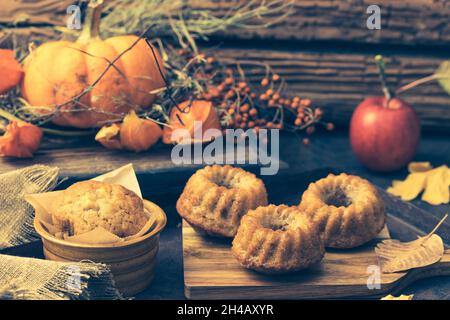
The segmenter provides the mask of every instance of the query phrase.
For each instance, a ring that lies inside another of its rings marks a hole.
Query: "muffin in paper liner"
[[[56,238],[75,243],[92,244],[112,244],[131,240],[139,237],[150,231],[155,222],[155,216],[144,205],[144,212],[147,216],[148,220],[138,232],[132,235],[124,237],[120,237],[102,227],[97,227],[92,230],[74,235],[70,235],[61,224],[54,223],[59,219],[55,219],[54,213],[57,212],[57,207],[61,202],[64,191],[59,191],[50,192],[26,195],[25,198],[35,209],[35,217],[50,234]],[[136,176],[131,163],[115,170],[91,179],[95,181],[119,185],[131,191],[142,200],[142,194]]]

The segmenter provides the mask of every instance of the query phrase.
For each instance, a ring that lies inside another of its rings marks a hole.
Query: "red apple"
[[[385,97],[371,97],[365,99],[355,110],[352,116],[350,127],[350,140],[352,149],[358,160],[371,170],[387,172],[396,170],[401,168],[413,159],[420,139],[420,124],[418,116],[411,106],[399,98],[393,98],[388,101]]]

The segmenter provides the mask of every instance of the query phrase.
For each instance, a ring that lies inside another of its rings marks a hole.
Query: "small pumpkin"
[[[214,107],[210,101],[200,100],[195,100],[193,101],[185,101],[179,104],[178,108],[173,108],[170,113],[168,126],[164,127],[163,134],[163,142],[167,144],[179,143],[183,141],[184,135],[177,136],[174,132],[178,129],[182,129],[187,130],[187,132],[194,143],[199,142],[209,142],[214,137],[209,137],[205,138],[204,135],[205,131],[209,129],[214,129],[221,130],[221,127],[219,119]],[[196,129],[194,125],[195,122],[201,122],[202,126],[201,127],[202,132],[195,132]],[[201,141],[195,140],[196,135],[202,137]]]
[[[103,0],[90,0],[85,24],[80,36],[76,42],[61,41],[49,42],[43,44],[32,52],[25,60],[24,67],[25,74],[22,86],[23,97],[34,107],[35,111],[41,114],[47,114],[55,111],[55,106],[63,104],[78,95],[91,85],[99,78],[109,64],[123,52],[128,49],[138,40],[138,36],[130,35],[118,36],[102,40],[99,36],[99,29]],[[100,81],[86,94],[80,99],[79,103],[70,103],[61,107],[62,111],[52,118],[54,124],[81,128],[98,127],[108,121],[118,121],[129,111],[151,105],[156,97],[152,92],[165,86],[165,84],[151,50],[144,39],[140,39],[134,47],[124,53],[102,77]],[[156,58],[163,73],[165,72],[160,55],[154,50]]]

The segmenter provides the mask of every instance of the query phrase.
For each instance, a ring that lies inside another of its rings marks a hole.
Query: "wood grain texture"
[[[334,47],[314,50],[313,46],[274,48],[224,47],[218,52],[221,57],[232,60],[239,59],[250,81],[258,84],[265,75],[265,69],[254,64],[266,64],[271,66],[273,70],[284,78],[288,85],[287,90],[289,94],[312,99],[315,104],[324,108],[326,112],[326,118],[340,124],[348,124],[354,108],[367,96],[382,95],[377,70],[373,60],[374,54],[365,52],[346,52]],[[415,88],[400,95],[414,107],[425,127],[438,127],[448,131],[450,127],[450,97],[437,83],[433,82]],[[394,89],[428,75],[432,74],[444,59],[440,57],[413,55],[405,51],[385,54],[387,79],[390,86]]]
[[[177,171],[187,171],[192,173],[197,169],[203,166],[203,164],[183,164],[175,165],[171,157],[172,146],[159,143],[146,152],[138,153],[123,151],[108,150],[95,141],[93,135],[92,137],[78,140],[49,137],[43,142],[33,158],[12,158],[0,157],[0,173],[1,173],[39,163],[60,168],[59,177],[69,177],[77,180],[82,179],[90,178],[118,168],[119,167],[132,162],[134,169],[138,175],[146,175],[162,174],[167,172],[176,174]],[[279,169],[287,169],[287,164],[281,160],[279,164]],[[172,181],[162,182],[164,186],[170,185]],[[248,149],[246,156],[248,160]],[[201,157],[201,155],[196,155],[196,157]],[[166,177],[172,179],[175,177]]]
[[[346,297],[375,298],[400,292],[404,287],[421,278],[450,274],[450,253],[449,251],[439,263],[423,268],[397,273],[380,275],[381,289],[371,290],[366,287],[370,273],[368,266],[378,266],[378,260],[373,249],[379,240],[375,240],[363,246],[348,250],[327,249],[324,261],[309,270],[282,276],[268,276],[259,274],[241,267],[231,253],[231,241],[199,236],[185,221],[182,228],[185,290],[185,295],[192,299],[241,299],[275,298],[284,299],[307,298],[342,298]],[[430,214],[408,203],[398,200],[380,189],[388,214],[387,225],[392,238],[410,241],[429,232],[433,227],[424,226],[425,220],[435,220]],[[309,183],[327,175],[325,170],[308,171],[303,174],[295,173],[291,170],[291,175],[283,177],[275,176],[264,181],[268,189],[270,203],[293,205],[298,204],[301,195]],[[438,233],[447,242],[450,238],[450,224],[444,223]],[[419,218],[423,223],[416,223]]]
[[[280,46],[271,48],[263,47],[223,45],[220,49],[213,53],[229,61],[241,61],[249,81],[257,85],[265,75],[265,69],[261,64],[269,65],[287,81],[287,94],[291,96],[298,95],[304,98],[311,98],[315,105],[322,107],[326,112],[326,120],[339,124],[348,125],[353,110],[366,96],[381,95],[381,90],[377,70],[373,60],[374,52],[351,52],[334,47],[318,48],[312,45],[285,47]],[[401,95],[404,99],[414,107],[420,118],[424,128],[450,132],[450,96],[435,82],[430,82],[410,90]],[[445,58],[438,55],[413,54],[407,51],[402,50],[393,53],[389,51],[385,56],[387,67],[388,83],[393,89],[433,73]],[[24,29],[13,30],[14,37],[10,35],[10,42],[14,38],[15,44],[26,48],[30,39],[37,41],[48,38],[52,31],[50,28],[32,28],[28,34]]]
[[[380,289],[369,290],[366,284],[371,273],[368,267],[378,265],[377,258],[373,250],[375,242],[355,249],[327,251],[324,260],[318,265],[306,271],[284,276],[268,276],[259,274],[241,267],[231,254],[229,242],[199,236],[187,223],[183,221],[183,249],[185,292],[186,297],[192,299],[293,299],[304,298],[308,299],[358,297],[379,297],[399,291],[407,285],[423,277],[450,274],[450,253],[446,254],[441,261],[434,265],[404,273],[380,274]]]
[[[385,54],[388,65],[387,71],[389,84],[394,88],[433,73],[441,62],[447,58],[445,50],[433,50],[417,51],[409,47],[401,47],[393,51],[385,51],[384,47],[368,49],[356,43],[363,42],[386,44],[393,43],[397,45],[427,43],[428,39],[434,44],[448,45],[450,38],[450,25],[447,20],[450,13],[450,1],[415,0],[406,2],[386,0],[380,4],[386,11],[386,26],[380,31],[373,31],[360,26],[360,21],[354,17],[363,16],[365,21],[365,9],[370,1],[323,1],[297,0],[295,4],[295,14],[273,28],[260,28],[256,30],[230,30],[218,36],[229,38],[255,38],[279,40],[295,39],[303,42],[293,42],[289,45],[280,44],[275,41],[254,43],[243,42],[216,50],[225,58],[247,60],[251,63],[267,63],[288,82],[290,95],[300,95],[311,99],[326,110],[326,119],[339,124],[348,124],[353,110],[364,97],[381,94],[377,71],[372,59],[374,54],[380,52]],[[27,47],[30,40],[38,41],[50,38],[55,35],[55,31],[46,25],[64,25],[64,8],[75,1],[44,0],[37,3],[26,0],[17,1],[7,0],[0,5],[5,9],[0,11],[0,23],[9,23],[17,18],[20,14],[29,16],[21,28],[0,30],[0,39],[11,31],[17,47]],[[415,107],[424,127],[450,132],[450,97],[435,83],[430,83],[411,90],[403,95],[406,100]],[[218,15],[223,15],[243,0],[224,1],[210,0],[190,0],[185,3],[193,8],[211,10]],[[334,42],[320,47],[304,40],[351,40],[354,44],[346,49]],[[259,82],[264,75],[264,69],[244,64],[248,72],[250,81]],[[35,16],[41,19],[35,23],[42,26],[26,28],[27,24],[32,26]],[[7,46],[7,42],[2,42],[2,47]]]
[[[447,45],[450,38],[450,25],[448,19],[450,12],[450,2],[443,0],[411,0],[407,1],[389,0],[384,0],[376,2],[381,7],[382,23],[382,30],[369,30],[366,26],[367,15],[366,10],[368,6],[374,4],[372,0],[293,0],[293,14],[280,23],[270,28],[249,29],[245,30],[232,29],[219,35],[229,38],[249,39],[253,38],[291,40],[331,40],[348,41],[364,43],[387,43],[413,45],[422,44]],[[0,15],[0,24],[11,24],[21,20],[23,25],[47,24],[58,25],[64,25],[65,18],[65,10],[68,5],[77,2],[73,0],[43,0],[39,1],[25,0],[2,0]],[[230,10],[248,2],[247,0],[185,0],[186,5],[197,10],[211,10],[216,16],[225,16]]]
[[[406,1],[390,0],[384,0],[375,2],[370,0],[351,0],[347,1],[335,0],[294,0],[293,14],[280,23],[270,28],[239,30],[230,30],[220,35],[230,38],[251,39],[257,38],[266,39],[306,41],[318,40],[325,41],[332,40],[365,43],[385,43],[409,45],[428,44],[447,45],[450,38],[450,26],[448,17],[450,16],[450,2],[443,0],[410,0]],[[237,3],[245,4],[246,0],[223,1],[217,0],[204,1],[200,0],[190,0],[189,4],[195,8],[203,8],[211,10],[220,16],[229,10],[236,7]],[[366,12],[367,7],[374,4],[380,5],[381,11],[381,30],[369,30],[366,26],[366,21],[369,16]]]
[[[164,209],[168,216],[168,221],[173,227],[166,228],[161,235],[161,239],[156,276],[150,287],[144,292],[135,298],[140,299],[183,299],[184,293],[181,230],[176,226],[180,221],[174,205],[187,179],[193,173],[176,167],[170,175],[153,172],[138,175],[141,186],[146,185],[149,191],[146,196]],[[268,177],[271,181],[265,179],[265,183],[272,201],[278,199],[283,202],[289,200],[280,198],[283,194],[292,193],[292,189],[299,195],[309,182],[316,180],[326,175],[329,171],[320,170],[313,174],[306,168],[317,167],[322,167],[329,164],[345,166],[342,170],[363,176],[382,186],[387,186],[394,179],[402,178],[407,174],[401,172],[395,175],[376,174],[367,172],[356,164],[348,152],[346,138],[336,132],[331,135],[317,136],[313,137],[313,143],[306,147],[300,144],[295,145],[290,141],[292,155],[288,157],[292,162],[301,166],[301,171],[294,175],[294,169],[288,170],[288,177],[281,172],[278,176]],[[389,215],[388,223],[392,237],[404,241],[409,241],[426,232],[418,229],[408,224],[412,219],[421,220],[417,227],[427,232],[430,231],[448,208],[448,206],[430,207],[427,212],[409,211],[405,210],[405,220]],[[440,277],[424,281],[420,281],[404,289],[403,294],[415,293],[415,299],[447,299],[450,286],[450,277]],[[445,162],[450,159],[448,140],[441,136],[442,144],[435,138],[431,140],[425,137],[422,146],[419,157],[427,156],[427,160]],[[22,246],[0,250],[1,254],[42,258],[42,242],[37,242]],[[140,156],[148,161],[153,161],[151,152]],[[444,229],[440,228],[438,232],[442,237]],[[168,206],[162,205],[164,200]],[[434,225],[427,226],[429,222]]]
[[[66,17],[66,8],[71,4],[77,3],[77,1],[71,0],[42,0],[38,1],[32,0],[2,0],[0,7],[0,24],[12,24],[19,23],[23,25],[63,25]]]

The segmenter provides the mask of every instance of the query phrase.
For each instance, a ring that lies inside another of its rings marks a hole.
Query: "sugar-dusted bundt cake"
[[[323,242],[316,224],[315,224],[295,206],[291,207],[284,205],[277,206],[270,205],[252,210],[243,217],[236,236],[233,241],[232,248],[232,253],[243,266],[263,273],[276,274],[296,271],[307,268],[323,259],[325,251]]]
[[[234,237],[237,231],[242,216],[252,209],[262,206],[267,205],[267,193],[263,182],[254,175],[240,168],[235,168],[228,165],[223,166],[215,165],[206,167],[197,171],[188,181],[176,205],[178,213],[198,231],[204,233],[215,236]]]
[[[337,248],[352,248],[363,244],[375,238],[384,227],[386,217],[384,204],[376,188],[366,180],[362,178],[343,173],[338,176],[331,174],[327,177],[310,184],[308,189],[303,193],[299,208],[307,214],[318,224],[323,236],[326,247]]]

